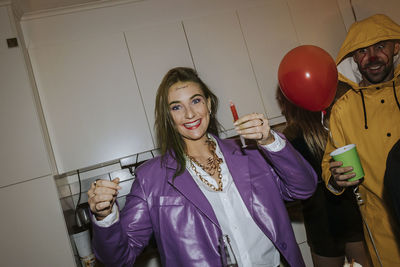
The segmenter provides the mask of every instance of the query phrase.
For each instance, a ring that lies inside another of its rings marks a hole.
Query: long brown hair
[[[284,132],[288,139],[292,139],[301,134],[310,151],[318,161],[321,161],[323,156],[329,132],[324,127],[321,122],[322,117],[320,111],[314,112],[304,109],[295,105],[289,101],[278,87],[276,93],[276,98],[281,110],[287,121],[287,125]],[[331,108],[334,102],[352,87],[344,83],[339,82],[336,93],[335,99],[331,105],[326,109],[326,113],[324,117],[324,125],[329,125],[329,117]]]
[[[199,77],[196,71],[193,69],[185,67],[177,67],[168,71],[164,77],[157,91],[155,107],[155,127],[157,139],[157,144],[160,149],[163,160],[165,160],[165,156],[168,152],[177,162],[177,167],[174,178],[182,173],[186,167],[185,154],[186,146],[182,137],[178,132],[173,121],[170,111],[168,99],[169,88],[177,82],[193,82],[199,85],[206,99],[210,99],[211,103],[210,120],[208,127],[207,132],[218,136],[219,129],[220,125],[216,118],[216,114],[218,107],[218,98],[211,91],[208,87]]]

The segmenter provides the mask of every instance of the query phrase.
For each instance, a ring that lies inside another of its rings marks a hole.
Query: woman
[[[280,257],[291,266],[304,266],[283,201],[309,197],[316,188],[316,175],[310,165],[282,137],[271,131],[267,121],[262,114],[252,114],[241,117],[235,124],[238,133],[248,139],[257,140],[255,144],[244,151],[235,140],[222,140],[218,138],[218,123],[215,117],[219,101],[192,69],[179,67],[170,70],[163,79],[156,95],[156,130],[161,156],[150,160],[137,169],[135,181],[120,214],[114,204],[118,188],[117,181],[97,181],[88,192],[90,208],[96,219],[93,225],[94,247],[97,259],[110,266],[130,266],[149,241],[150,236],[154,233],[163,266],[222,266],[228,257],[240,266],[280,266]],[[222,236],[228,236],[227,251],[223,247],[221,242]],[[233,252],[226,256],[231,247]]]
[[[287,126],[284,131],[285,135],[291,143],[313,167],[318,175],[318,182],[317,189],[311,198],[302,201],[304,221],[308,243],[311,249],[312,258],[315,267],[342,267],[346,256],[349,263],[353,260],[365,267],[370,266],[369,257],[364,242],[362,220],[360,212],[354,195],[352,190],[347,190],[342,195],[338,196],[334,195],[327,189],[322,181],[321,174],[321,164],[328,135],[328,131],[323,126],[321,122],[321,113],[305,110],[295,105],[288,101],[278,87],[276,94],[277,101],[287,121]],[[338,87],[336,98],[340,97],[347,89],[340,83]]]

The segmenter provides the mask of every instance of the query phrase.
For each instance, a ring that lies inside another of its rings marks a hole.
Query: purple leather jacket
[[[168,154],[164,163],[159,157],[150,160],[137,169],[136,179],[126,200],[125,206],[121,212],[119,221],[106,229],[93,224],[93,244],[96,256],[101,261],[108,266],[132,266],[135,259],[147,244],[152,233],[154,233],[163,266],[202,266],[217,267],[222,265],[218,239],[222,234],[217,218],[210,204],[187,170],[172,181],[177,162]],[[291,266],[305,266],[290,223],[284,200],[305,199],[312,195],[316,187],[317,177],[313,169],[288,142],[280,152],[270,152],[262,148],[252,147],[243,150],[235,140],[223,140],[216,138],[237,188],[247,208],[255,222],[276,247]]]

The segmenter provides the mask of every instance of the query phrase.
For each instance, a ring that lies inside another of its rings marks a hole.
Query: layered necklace
[[[223,191],[222,177],[221,168],[220,166],[223,161],[222,159],[218,157],[215,151],[216,151],[216,145],[214,141],[212,141],[208,136],[206,142],[210,151],[212,155],[207,160],[206,164],[204,165],[198,162],[194,157],[187,155],[189,159],[191,168],[194,172],[199,178],[202,182],[214,191]],[[206,172],[211,176],[213,176],[216,172],[218,173],[218,177],[216,179],[218,186],[219,187],[216,187],[212,184],[210,183],[204,178],[202,176],[198,171],[194,163],[195,163]]]

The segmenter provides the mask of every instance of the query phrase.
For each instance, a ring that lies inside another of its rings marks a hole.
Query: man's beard
[[[393,67],[393,61],[386,64],[382,62],[375,62],[367,64],[364,69],[359,66],[359,68],[360,72],[366,80],[367,80],[372,84],[378,84],[385,81],[392,79],[394,70]],[[383,70],[377,73],[371,73],[371,72],[367,70],[370,66],[374,66],[379,64],[381,68],[383,65]]]

